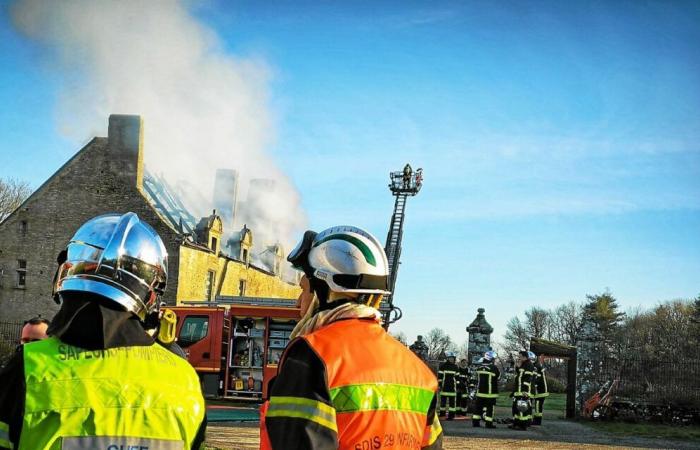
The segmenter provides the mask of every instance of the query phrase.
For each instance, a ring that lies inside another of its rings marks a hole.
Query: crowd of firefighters
[[[473,427],[480,427],[482,420],[487,428],[495,428],[494,411],[499,394],[500,371],[496,364],[498,356],[495,351],[487,351],[470,366],[467,359],[461,359],[457,364],[455,352],[448,351],[444,353],[445,359],[439,366],[437,373],[439,389],[439,416],[451,420],[458,416],[471,417]],[[535,353],[523,350],[518,353],[518,360],[514,362],[512,398],[512,429],[525,430],[531,425],[542,425],[544,401],[549,395],[544,367]],[[427,348],[420,335],[417,341],[409,348],[425,360]]]

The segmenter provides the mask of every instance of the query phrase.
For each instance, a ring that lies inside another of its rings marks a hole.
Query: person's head
[[[48,338],[47,329],[50,323],[47,319],[39,317],[35,317],[25,321],[21,333],[20,343],[24,344]]]
[[[518,365],[522,365],[525,362],[529,360],[529,358],[528,351],[523,350],[518,353]]]
[[[152,227],[140,219],[135,213],[130,212],[125,214],[105,214],[89,220],[82,225],[71,239],[66,250],[65,258],[59,267],[54,288],[56,294],[61,298],[70,297],[71,293],[93,295],[135,315],[143,322],[148,315],[157,311],[159,297],[165,289],[167,277],[167,252],[161,239]]]
[[[449,351],[445,353],[448,362],[454,363],[456,360],[456,356],[454,352],[450,351]]]
[[[536,362],[537,358],[536,354],[534,352],[530,351],[527,352],[528,356],[528,360],[534,364]]]
[[[462,368],[464,368],[468,366],[468,362],[466,358],[465,360],[464,358],[459,361],[459,366]]]
[[[300,242],[286,259],[296,268],[303,271],[305,275],[300,284],[308,282],[310,292],[318,298],[318,310],[334,308],[336,300],[343,299],[369,304],[371,306],[378,306],[382,296],[388,293],[388,262],[382,246],[376,238],[362,229],[352,226],[337,226],[325,230],[318,234],[312,231],[307,231]]]
[[[418,335],[417,337],[417,341],[420,342],[424,341],[423,340],[423,336],[422,335]]]

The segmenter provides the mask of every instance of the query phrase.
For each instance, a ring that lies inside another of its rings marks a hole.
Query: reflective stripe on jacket
[[[532,386],[534,371],[534,366],[527,360],[521,367],[517,368],[513,395],[516,396],[530,395],[534,392],[534,388]]]
[[[459,367],[454,363],[447,361],[439,365],[438,374],[439,386],[442,395],[452,394],[456,394],[457,388],[457,379],[459,371]]]
[[[81,448],[127,448],[135,446],[169,449],[190,449],[204,418],[205,408],[198,377],[189,363],[159,345],[111,348],[107,350],[85,350],[66,344],[54,337],[24,346],[24,358],[26,397],[23,425],[18,448],[22,450],[51,450]]]
[[[539,365],[535,366],[536,370],[534,375],[536,379],[535,384],[535,391],[534,398],[544,398],[549,396],[547,381],[545,373],[545,368]]]
[[[477,382],[477,392],[475,396],[485,398],[498,398],[498,379],[500,374],[495,365],[485,364],[477,368],[478,381]]]
[[[457,390],[462,393],[465,393],[468,389],[468,385],[470,376],[469,367],[459,367],[457,377]]]
[[[435,413],[437,381],[430,369],[415,355],[392,337],[374,320],[349,319],[337,321],[292,342],[283,356],[276,380],[271,390],[269,405],[265,419],[267,433],[273,450],[337,448],[343,449],[395,447],[435,449],[441,448],[442,430]]]

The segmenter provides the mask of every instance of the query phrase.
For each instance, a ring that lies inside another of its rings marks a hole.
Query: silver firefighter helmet
[[[75,291],[97,294],[120,305],[143,321],[147,314],[158,308],[158,298],[164,291],[167,279],[167,252],[161,239],[154,229],[132,212],[124,214],[107,214],[98,216],[85,222],[77,231],[68,244],[66,258],[59,268],[54,289],[56,293]]]
[[[519,412],[523,413],[527,412],[530,406],[529,401],[525,399],[517,399],[515,400],[516,404],[516,408]]]

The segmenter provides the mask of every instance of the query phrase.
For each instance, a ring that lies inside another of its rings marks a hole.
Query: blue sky
[[[406,317],[395,327],[412,337],[435,326],[444,327],[458,343],[467,338],[464,329],[482,305],[500,337],[506,320],[532,306],[549,307],[609,288],[624,307],[649,306],[664,300],[700,294],[700,5],[696,2],[354,2],[343,5],[296,2],[196,2],[192,12],[218,35],[228,53],[263,60],[271,72],[271,103],[277,139],[270,152],[298,187],[312,227],[319,229],[339,223],[360,224],[384,239],[393,203],[386,187],[388,171],[400,169],[406,161],[425,170],[425,188],[409,202],[401,270],[395,296]],[[46,50],[12,30],[4,1],[0,27],[0,176],[15,176],[38,186],[80,147],[57,132],[55,106],[62,79],[43,62]]]

